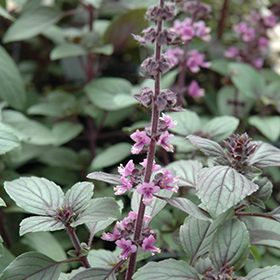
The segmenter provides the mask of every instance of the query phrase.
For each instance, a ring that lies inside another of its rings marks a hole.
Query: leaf
[[[95,9],[99,9],[101,6],[103,0],[85,0],[85,2],[89,4],[95,8]]]
[[[48,257],[40,253],[34,252],[28,252],[23,254],[18,257],[4,270],[0,276],[0,280],[8,280],[15,279],[20,280],[31,279],[50,280],[54,280],[58,279],[60,274],[61,264],[54,261]]]
[[[86,223],[86,225],[91,233],[93,235],[94,235],[98,232],[104,230],[106,228],[115,221],[115,218],[110,218],[103,221],[101,221],[90,223]]]
[[[88,260],[91,266],[92,267],[96,267],[108,269],[110,270],[120,261],[116,254],[114,252],[102,249],[98,249],[100,250],[90,250],[88,256]]]
[[[221,157],[224,159],[228,159],[228,155],[226,154],[224,150],[219,144],[214,141],[208,139],[193,135],[189,135],[187,138],[194,146],[205,154],[212,157]]]
[[[202,164],[198,161],[192,160],[179,160],[165,166],[167,167],[165,168],[172,171],[173,175],[178,176],[179,181],[177,185],[180,186],[184,186],[191,187],[195,188],[196,186],[198,174],[199,172],[202,168]]]
[[[6,207],[6,204],[4,200],[0,197],[0,207],[3,207],[1,206]]]
[[[278,280],[280,272],[280,266],[275,266],[277,265],[263,268],[258,268],[251,271],[245,278],[247,280]]]
[[[120,213],[119,209],[119,205],[117,203],[113,198],[109,198],[105,197],[106,198],[100,198],[92,199],[89,203],[88,207],[77,217],[76,221],[72,222],[71,226],[75,227],[82,224],[94,222],[108,219],[109,218],[113,218],[117,219]]]
[[[63,121],[53,125],[52,129],[52,133],[55,139],[54,140],[54,144],[58,146],[62,145],[68,142],[78,136],[83,130],[83,125],[79,124],[81,123],[76,123],[68,121]]]
[[[241,269],[245,264],[247,260],[249,254],[250,240],[249,233],[246,228],[244,224],[235,218],[227,221],[218,228],[213,237],[210,252],[210,259],[217,270],[220,270],[225,267],[229,267],[233,266],[235,270]]]
[[[3,39],[4,43],[29,39],[41,33],[50,26],[60,20],[62,14],[61,12],[51,7],[41,6],[36,8],[30,9],[25,9],[21,15],[8,29]]]
[[[280,166],[280,159],[279,161],[280,155],[280,150],[277,148],[267,143],[266,143],[259,141],[253,141],[252,143],[257,145],[257,147],[255,151],[248,159],[248,161],[249,165],[253,165],[257,167],[258,168],[262,168],[270,166]]]
[[[37,115],[48,116],[58,118],[63,118],[64,116],[62,111],[61,104],[43,103],[38,103],[33,105],[28,108],[27,113],[31,115]]]
[[[4,187],[6,191],[9,195],[16,203],[20,207],[24,209],[25,211],[40,215],[48,215],[47,210],[52,207],[58,207],[62,205],[64,197],[64,194],[60,187],[54,183],[44,178],[39,178],[33,176],[29,178],[22,177],[13,181],[4,183]]]
[[[14,61],[2,46],[0,46],[0,80],[1,88],[0,95],[1,99],[7,101],[10,106],[16,109],[21,110],[25,107],[26,101],[26,96],[24,84],[22,78],[18,69]]]
[[[86,55],[88,54],[88,51],[81,45],[73,43],[65,43],[63,44],[58,45],[51,51],[50,55],[50,59],[52,60],[56,60],[61,59],[67,57],[76,57]]]
[[[228,60],[224,59],[213,59],[215,60],[211,61],[211,65],[210,68],[211,70],[216,72],[220,74],[221,75],[226,76],[228,73],[228,64],[229,64]]]
[[[71,280],[105,280],[105,279],[110,272],[111,271],[106,269],[100,268],[91,268],[76,274],[75,276],[70,279]]]
[[[114,165],[115,164],[120,162],[131,154],[131,147],[132,146],[127,143],[120,143],[113,145],[108,148],[96,156],[91,163],[90,168],[90,170],[95,170]]]
[[[177,121],[177,125],[175,127],[168,129],[172,132],[181,135],[186,136],[195,132],[199,130],[200,126],[200,121],[199,117],[196,113],[186,109],[182,112],[178,112],[168,113],[168,114],[172,119],[173,121]]]
[[[150,262],[141,268],[133,275],[132,280],[145,280],[149,279],[166,280],[174,279],[179,280],[200,280],[199,276],[195,269],[187,264],[187,263],[183,261],[179,261],[172,259],[162,261],[158,262]]]
[[[92,183],[88,182],[79,182],[74,185],[67,192],[65,195],[64,205],[68,206],[72,206],[71,207],[76,214],[81,213],[82,211],[87,205],[93,194],[94,185]]]
[[[5,18],[11,21],[15,21],[15,18],[9,14],[7,10],[3,7],[2,7],[0,3],[0,16]]]
[[[157,197],[164,200],[165,201],[169,204],[194,217],[201,220],[211,221],[212,220],[207,214],[207,213],[202,210],[196,205],[191,201],[189,199],[180,197],[166,198],[158,196],[155,197]]]
[[[264,117],[256,116],[251,116],[248,121],[250,125],[254,126],[266,137],[271,141],[277,141],[280,135],[280,117],[278,116],[268,116]]]
[[[280,234],[267,230],[250,230],[250,236],[251,244],[260,244],[258,243],[264,240],[267,240],[276,241],[280,242]]]
[[[210,168],[205,168],[200,171],[199,176],[197,187],[197,195],[201,200],[206,209],[210,214],[213,219],[217,218],[220,214],[224,212],[258,189],[258,186],[236,171],[232,168],[227,166],[217,166]]]
[[[147,9],[136,9],[134,10],[130,10],[115,18],[113,20],[107,29],[104,35],[103,39],[105,44],[114,44],[114,51],[122,51],[138,47],[138,42],[134,40],[131,34],[137,34],[141,33],[143,29],[147,28],[149,26],[148,22],[144,20],[144,16]]]
[[[17,137],[12,129],[8,127],[1,123],[0,124],[0,155],[2,155],[14,149],[15,148],[20,146],[20,143],[18,137]]]
[[[4,248],[4,256],[0,257],[0,275],[4,269],[12,262],[15,258],[11,252],[7,249],[4,246],[3,250]]]
[[[116,174],[112,174],[103,172],[91,172],[93,173],[89,173],[86,177],[91,179],[105,182],[111,184],[117,185],[122,184],[121,179],[120,181],[121,176]]]
[[[22,241],[22,243],[27,245],[38,252],[43,254],[51,258],[56,261],[62,261],[66,259],[67,259],[66,253],[65,252],[61,245],[57,240],[51,233],[47,232],[37,232],[35,233],[29,233],[25,235]]]
[[[108,56],[113,54],[114,50],[114,46],[111,44],[107,44],[102,46],[96,47],[94,47],[91,51],[92,53],[103,54]]]
[[[131,95],[132,87],[131,83],[124,79],[118,78],[100,78],[92,81],[85,86],[85,91],[87,95],[91,102],[99,108],[105,110],[117,110],[125,108],[138,103],[138,101]]]
[[[26,218],[21,221],[20,226],[20,236],[21,236],[27,233],[33,232],[52,231],[60,230],[65,228],[64,224],[59,220],[55,219],[54,217],[44,216],[35,216],[27,218]]]
[[[216,117],[211,120],[212,121],[207,122],[205,126],[202,129],[203,132],[209,134],[210,138],[215,141],[219,142],[224,139],[232,135],[237,128],[239,124],[239,119],[236,118],[231,116],[222,116],[220,117]]]

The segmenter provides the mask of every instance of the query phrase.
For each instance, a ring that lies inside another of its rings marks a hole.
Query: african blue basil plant
[[[145,87],[134,97],[144,106],[151,109],[151,123],[142,130],[138,129],[129,137],[135,142],[131,149],[133,155],[146,155],[143,161],[138,163],[131,159],[125,164],[118,167],[119,175],[102,172],[92,172],[86,177],[115,185],[115,196],[130,195],[132,209],[126,217],[114,224],[112,231],[104,231],[101,238],[105,241],[114,242],[117,247],[115,252],[102,250],[98,253],[90,248],[96,232],[103,230],[119,217],[122,205],[111,198],[92,198],[94,186],[89,182],[76,183],[65,195],[60,187],[47,179],[34,177],[19,178],[11,182],[5,182],[5,190],[18,206],[27,212],[37,215],[23,219],[20,225],[20,235],[30,232],[65,230],[73,243],[74,249],[68,252],[73,258],[57,262],[40,253],[34,252],[24,253],[14,260],[1,274],[0,279],[69,279],[73,280],[92,279],[124,279],[128,280],[167,279],[219,280],[240,279],[254,280],[267,279],[279,279],[280,266],[271,266],[252,270],[246,275],[244,268],[249,262],[253,262],[256,255],[252,249],[253,244],[277,248],[280,238],[278,230],[280,219],[280,207],[270,212],[265,210],[267,201],[272,194],[272,183],[262,175],[263,170],[270,166],[280,166],[280,150],[267,143],[252,140],[247,133],[228,135],[237,128],[238,120],[232,117],[226,118],[233,128],[223,130],[215,121],[209,123],[207,128],[196,127],[191,129],[191,122],[197,122],[192,112],[182,109],[178,104],[184,104],[183,94],[187,93],[195,98],[203,97],[204,91],[200,89],[196,81],[192,81],[187,88],[184,84],[184,77],[187,70],[193,73],[198,72],[200,67],[209,68],[211,63],[204,61],[205,55],[200,53],[195,49],[188,51],[188,44],[195,37],[208,41],[210,30],[202,19],[210,13],[210,6],[198,1],[186,1],[180,8],[191,15],[182,21],[176,20],[171,28],[166,24],[174,19],[176,13],[175,2],[160,0],[158,4],[149,8],[146,13],[146,19],[155,25],[143,30],[143,36],[133,35],[140,44],[154,43],[154,54],[144,60],[141,66],[144,70],[142,75],[154,81],[154,87]],[[148,260],[139,268],[137,261],[156,255],[160,256],[162,249],[157,241],[158,230],[150,225],[153,218],[162,210],[166,203],[188,214],[178,233],[177,243],[180,253],[176,258],[169,258],[157,262]],[[179,134],[178,127],[190,124],[186,142],[193,154],[192,160],[178,160],[165,167],[157,164],[155,155],[157,147],[173,153],[176,138],[169,131]],[[179,89],[178,103],[176,92],[161,88],[161,75],[177,65],[181,66],[178,83],[175,89]],[[90,231],[89,243],[81,243],[76,234],[76,227],[84,223]],[[60,272],[63,264],[79,261],[82,267],[68,274]],[[189,199],[182,196],[184,187],[193,189],[200,201],[198,206]],[[249,28],[240,25],[235,28],[249,36]],[[166,46],[177,45],[164,52]],[[229,49],[228,56],[237,50]],[[177,46],[185,43],[184,50]],[[182,116],[189,118],[184,120]]]

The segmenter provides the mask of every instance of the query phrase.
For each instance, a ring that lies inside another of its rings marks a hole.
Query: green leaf
[[[56,60],[61,59],[67,57],[76,57],[86,55],[88,54],[88,51],[81,45],[73,43],[65,43],[57,46],[53,49],[52,50],[50,54],[50,59],[52,60]]]
[[[202,210],[196,205],[193,202],[186,198],[180,197],[166,198],[158,196],[155,197],[157,197],[164,200],[165,201],[169,204],[194,217],[201,220],[211,221],[211,219],[207,214],[207,213]]]
[[[95,222],[91,223],[86,223],[86,225],[88,228],[91,234],[94,235],[98,232],[104,230],[106,228],[115,221],[115,218],[109,218],[109,219],[102,221]]]
[[[205,124],[201,130],[205,133],[209,134],[209,137],[213,140],[219,142],[224,139],[232,135],[237,128],[239,124],[239,119],[236,118],[231,116],[223,116],[219,117],[215,117],[210,121]]]
[[[48,116],[58,118],[63,118],[64,116],[62,111],[61,104],[42,103],[38,103],[33,105],[28,108],[27,113],[31,115],[37,115]]]
[[[9,14],[9,13],[5,8],[1,6],[1,3],[0,6],[0,17],[3,17],[11,21],[15,21],[15,18]]]
[[[132,89],[132,85],[127,80],[119,78],[100,78],[93,81],[86,85],[85,90],[88,97],[93,104],[102,109],[112,111],[122,109],[138,103],[138,102],[131,94]]]
[[[116,17],[111,23],[104,35],[104,44],[113,44],[115,52],[120,50],[122,51],[138,47],[138,42],[134,40],[131,34],[138,34],[142,32],[142,30],[148,27],[148,21],[144,21],[144,16],[147,9],[138,9],[134,10],[130,10],[121,15]]]
[[[29,233],[25,235],[22,241],[22,242],[38,252],[43,254],[51,258],[56,261],[62,261],[66,259],[67,259],[66,253],[65,252],[61,245],[57,240],[51,233],[47,232],[38,232],[34,233]]]
[[[4,246],[4,256],[0,257],[0,273],[2,273],[2,272],[15,258],[11,252],[7,249]]]
[[[150,262],[146,265],[142,267],[133,275],[132,280],[145,280],[149,279],[166,280],[174,279],[179,280],[199,280],[200,278],[198,274],[194,268],[190,266],[185,262],[172,259],[162,261],[158,262]]]
[[[19,18],[10,26],[3,39],[4,43],[29,39],[41,33],[50,26],[60,20],[62,16],[61,12],[51,7],[41,6],[36,8],[30,9],[25,9]]]
[[[116,254],[116,253],[106,250],[101,249],[97,250],[90,250],[88,256],[88,260],[92,268],[96,267],[108,269],[110,270],[115,265],[120,261]]]
[[[250,65],[245,63],[238,63],[234,62],[228,64],[228,68],[229,74],[233,83],[237,89],[241,92],[247,97],[255,99],[259,96],[263,94],[265,91],[265,80],[259,72],[254,68]]]
[[[88,173],[87,178],[88,178],[105,182],[110,184],[114,184],[117,185],[122,184],[121,179],[120,181],[121,176],[116,174],[112,174],[103,172],[93,172],[89,174]]]
[[[248,120],[249,124],[256,127],[262,134],[270,140],[274,142],[274,141],[278,140],[278,139],[280,135],[280,117],[278,116],[270,116],[262,117],[255,115],[257,116],[251,116]]]
[[[76,214],[81,213],[87,205],[93,194],[94,185],[92,183],[88,182],[79,182],[72,186],[70,190],[69,189],[65,195],[64,205],[70,205],[73,210]]]
[[[88,207],[77,217],[76,221],[72,222],[71,226],[75,227],[82,224],[94,222],[108,219],[109,218],[113,218],[117,219],[120,213],[119,208],[119,206],[116,201],[112,198],[108,198],[104,197],[106,198],[99,198],[90,200]]]
[[[0,155],[4,154],[14,149],[15,148],[20,146],[20,144],[19,140],[15,134],[13,130],[1,123],[0,124]]]
[[[96,156],[93,160],[90,166],[90,170],[95,170],[114,165],[115,164],[120,162],[131,154],[131,147],[132,146],[127,143],[119,143],[112,146],[111,146]]]
[[[24,209],[25,211],[40,215],[48,215],[47,210],[52,207],[58,207],[63,205],[64,194],[60,187],[54,183],[44,178],[40,178],[31,176],[33,177],[28,178],[22,177],[13,181],[4,183],[4,187],[6,191],[9,195],[16,203],[20,207]]]
[[[225,267],[229,267],[233,266],[235,270],[241,269],[245,264],[247,260],[249,254],[250,240],[249,233],[246,228],[244,224],[235,218],[227,221],[218,228],[213,237],[210,252],[210,259],[217,270],[220,270]]]
[[[23,254],[18,257],[4,270],[0,276],[0,280],[9,280],[13,279],[22,280],[31,279],[50,280],[54,280],[58,279],[60,274],[61,264],[54,261],[48,257],[40,253],[34,252],[28,252]]]
[[[171,173],[175,176],[178,176],[179,181],[177,185],[180,186],[184,186],[191,187],[195,188],[196,186],[198,174],[201,169],[202,169],[202,165],[203,164],[198,161],[192,160],[179,160],[167,165],[165,168],[174,172]]]
[[[186,136],[193,133],[194,132],[199,130],[200,125],[200,121],[199,117],[196,113],[186,109],[182,112],[178,112],[168,113],[168,114],[172,119],[173,121],[177,121],[177,125],[169,130],[172,132],[181,135]]]
[[[14,61],[2,46],[0,46],[0,81],[1,87],[0,96],[3,100],[7,101],[10,106],[21,111],[24,107],[26,102],[26,96],[24,84],[21,76]]]
[[[197,187],[197,195],[201,200],[206,209],[210,214],[213,219],[217,218],[220,214],[224,212],[258,189],[258,186],[236,171],[232,168],[227,166],[217,166],[210,168],[205,168],[200,171],[199,176]]]
[[[6,204],[4,200],[0,197],[0,207],[3,207],[1,206],[6,207]]]
[[[228,73],[228,64],[229,64],[228,60],[224,59],[216,59],[212,61],[211,60],[211,64],[210,69],[220,74],[221,75],[226,76]]]
[[[85,2],[89,4],[95,8],[95,9],[99,9],[101,6],[103,0],[85,0]]]
[[[103,54],[108,56],[113,54],[114,50],[114,46],[111,44],[107,44],[102,46],[96,47],[94,47],[91,51],[92,53]]]
[[[278,280],[280,273],[280,266],[269,266],[271,267],[260,268],[252,270],[246,277],[245,279],[248,280],[264,280],[262,279],[269,280]]]
[[[100,268],[91,268],[76,274],[75,276],[70,279],[71,280],[105,280],[105,279],[110,272],[111,271],[106,269]]]

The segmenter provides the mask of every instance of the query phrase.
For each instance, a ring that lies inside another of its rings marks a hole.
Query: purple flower
[[[121,178],[121,182],[125,185],[117,186],[114,188],[115,193],[113,194],[117,195],[121,195],[123,194],[128,190],[130,191],[132,189],[132,185],[129,179],[128,179],[123,176]]]
[[[209,41],[211,39],[211,35],[209,35],[211,28],[206,26],[205,22],[201,20],[199,21],[194,23],[193,26],[195,31],[195,35],[205,41]]]
[[[122,252],[118,257],[121,259],[127,259],[129,255],[129,253],[135,253],[137,251],[137,247],[136,245],[132,245],[132,241],[131,240],[127,240],[124,238],[120,238],[122,239],[118,240],[115,242],[118,247],[124,250]]]
[[[265,52],[269,41],[268,40],[268,39],[264,37],[260,37],[258,40],[258,45],[259,49],[261,52]]]
[[[100,238],[107,241],[114,241],[120,237],[121,237],[121,233],[118,231],[117,227],[118,227],[116,223],[113,230],[113,234],[107,233],[103,233],[102,237]]]
[[[143,182],[142,186],[137,187],[136,189],[139,194],[143,194],[143,203],[147,206],[151,205],[151,204],[153,200],[153,194],[159,192],[160,188],[159,186],[155,186],[153,182],[147,183]]]
[[[205,90],[200,88],[198,84],[194,79],[190,84],[188,88],[188,94],[194,98],[199,98],[204,96],[205,94]]]
[[[253,66],[258,69],[261,69],[263,67],[264,61],[262,58],[257,58],[259,59],[255,59],[253,62]]]
[[[229,47],[229,49],[224,53],[225,57],[230,58],[234,58],[239,55],[239,51],[240,52],[236,47]]]
[[[178,181],[177,177],[173,177],[172,172],[169,170],[163,168],[162,170],[164,171],[163,178],[160,186],[163,187],[163,188],[173,192],[177,192],[178,190],[178,186],[172,186],[168,184],[171,184],[178,183],[179,179]]]
[[[150,137],[146,135],[145,131],[141,131],[141,132],[137,129],[135,133],[134,133],[130,136],[132,140],[134,140],[136,143],[131,149],[132,154],[136,154],[140,153],[144,146],[145,145],[149,145],[151,141]]]
[[[267,27],[271,28],[275,27],[275,26],[277,23],[276,17],[274,15],[270,15],[268,16],[263,19],[264,23]]]
[[[166,151],[170,151],[173,152],[173,146],[168,142],[172,140],[173,140],[174,136],[173,134],[169,134],[168,130],[167,132],[166,130],[164,133],[160,135],[158,142],[157,140],[157,145],[162,146]]]
[[[177,125],[177,122],[176,121],[172,121],[172,118],[170,116],[166,115],[163,113],[162,112],[162,117],[159,118],[159,119],[164,121],[166,124],[167,128],[172,128]]]
[[[183,41],[190,41],[195,35],[195,31],[192,25],[192,21],[190,18],[186,18],[183,22],[178,21],[180,20],[175,20],[173,26],[174,29],[176,33],[180,36]]]
[[[196,73],[200,70],[199,66],[201,67],[208,68],[212,65],[211,64],[210,62],[204,62],[205,54],[198,54],[200,53],[196,50],[192,50],[188,52],[187,66],[188,66],[191,72]]]
[[[153,162],[152,171],[154,172],[155,171],[159,171],[161,168],[161,166],[156,164]],[[139,164],[142,165],[145,169],[147,165],[147,158],[143,160],[144,161]]]
[[[249,42],[253,40],[254,40],[255,36],[255,32],[254,28],[250,27],[252,28],[248,28],[242,35],[242,37],[241,37],[244,42]]]
[[[134,170],[134,165],[133,160],[131,160],[126,164],[125,168],[122,164],[118,167],[118,172],[123,176],[127,176],[131,175],[133,170]]]
[[[156,241],[153,235],[148,236],[150,237],[144,239],[142,244],[142,248],[143,252],[146,252],[148,250],[153,256],[156,253],[160,253],[161,251],[160,249],[154,246],[152,246],[155,242]]]
[[[172,49],[168,49],[165,54],[168,56],[173,66],[174,66],[178,65],[180,60],[180,55],[181,57],[184,53],[185,52],[181,49],[177,47],[177,48]]]
[[[247,30],[248,29],[247,24],[246,22],[241,22],[238,24],[233,26],[233,30],[239,33],[245,33]]]

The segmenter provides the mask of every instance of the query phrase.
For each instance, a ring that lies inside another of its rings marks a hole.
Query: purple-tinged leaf
[[[75,227],[82,224],[88,223],[105,220],[109,218],[113,218],[117,219],[120,213],[120,207],[116,201],[112,198],[108,198],[106,197],[104,198],[100,198],[92,199],[89,203],[88,207],[77,217],[76,221],[72,222],[71,226]]]
[[[218,227],[227,220],[234,217],[234,213],[233,209],[222,214],[215,220],[212,223],[208,221],[199,220],[191,216],[189,216],[185,219],[184,223],[180,228],[180,236],[181,244],[184,250],[191,259],[192,264],[198,257],[203,255],[208,252],[213,238],[213,235]]]
[[[279,223],[280,221],[280,206],[276,208],[272,211],[268,213],[266,213],[267,215],[272,217],[278,221]]]
[[[111,224],[117,219],[114,218],[109,218],[109,219],[102,221],[95,222],[91,223],[86,223],[86,225],[93,236],[98,232],[103,230]]]
[[[110,272],[110,270],[102,268],[91,268],[76,274],[75,276],[70,279],[71,280],[105,280],[107,276]]]
[[[274,240],[280,242],[280,234],[276,233],[272,231],[266,230],[250,230],[250,236],[251,244],[260,244],[258,243],[264,240]]]
[[[232,168],[227,166],[217,166],[210,168],[205,168],[200,171],[199,176],[197,187],[197,196],[202,200],[203,205],[210,214],[213,219],[217,218],[220,214],[224,212],[258,189],[258,186],[236,171]]]
[[[258,168],[262,168],[270,166],[280,166],[280,149],[277,148],[267,143],[259,141],[254,141],[251,143],[253,143],[258,145],[254,153],[249,157],[248,161],[249,165],[253,165],[257,167]]]
[[[16,203],[20,207],[24,209],[25,211],[40,215],[48,215],[47,210],[52,207],[58,207],[62,205],[64,197],[64,194],[60,187],[54,183],[44,178],[32,177],[28,178],[22,177],[21,178],[14,180],[10,182],[5,182],[4,187],[6,191],[9,195]]]
[[[64,229],[65,227],[63,223],[61,221],[49,216],[34,216],[32,217],[26,218],[21,221],[20,226],[20,235],[24,235],[25,233],[32,232],[50,231],[54,231]]]
[[[177,208],[190,215],[200,220],[211,221],[212,221],[211,217],[208,214],[208,213],[201,209],[191,201],[189,199],[180,197],[167,198],[158,196],[155,196],[165,201],[169,204],[176,208]]]
[[[258,268],[251,271],[245,278],[247,280],[277,280],[279,279],[280,271],[280,266],[275,266],[277,265],[263,268]]]
[[[204,153],[208,156],[215,157],[222,157],[223,159],[227,159],[229,160],[228,156],[224,150],[219,144],[214,141],[208,139],[193,135],[189,135],[187,138],[195,147]]]
[[[2,198],[0,196],[0,207],[6,207],[6,204]]]
[[[61,268],[61,264],[54,261],[48,257],[40,253],[36,252],[28,252],[19,256],[4,270],[0,276],[0,280],[9,280],[13,279],[20,280],[32,279],[49,280],[57,280],[59,277]]]
[[[166,280],[174,279],[179,280],[199,280],[200,278],[196,270],[185,262],[183,261],[179,261],[172,259],[162,261],[158,262],[150,262],[146,265],[140,268],[133,276],[133,280],[145,280],[149,279]]]
[[[113,174],[102,172],[93,172],[89,174],[88,173],[87,178],[88,178],[96,180],[105,182],[111,184],[118,185],[122,184],[121,179],[120,181],[121,176],[119,175]]]
[[[244,224],[238,220],[234,218],[235,219],[228,220],[220,226],[214,234],[213,239],[211,244],[210,255],[210,260],[212,261],[213,265],[218,271],[225,267],[229,267],[233,266],[235,270],[238,270],[244,266],[247,260],[249,254],[250,240],[249,233],[246,228]]]
[[[198,174],[201,169],[202,169],[202,165],[199,161],[191,160],[180,160],[172,163],[166,166],[165,168],[171,170],[174,176],[178,176],[179,181],[177,185],[180,186],[184,186],[191,187],[195,188],[196,186]]]
[[[65,195],[64,205],[67,206],[71,206],[71,207],[75,213],[76,214],[78,214],[82,212],[82,211],[86,206],[91,198],[93,194],[94,185],[92,183],[88,182],[78,182],[69,189]]]

